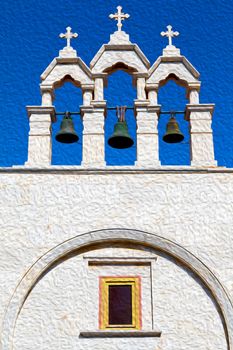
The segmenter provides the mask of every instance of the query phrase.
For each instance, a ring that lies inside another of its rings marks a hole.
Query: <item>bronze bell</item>
[[[128,127],[126,121],[119,121],[115,124],[114,128],[114,132],[108,140],[108,143],[112,148],[123,149],[131,147],[134,143],[133,139],[130,136],[128,132]]]
[[[166,132],[164,136],[163,137],[163,141],[165,141],[167,143],[178,143],[182,141],[183,141],[184,137],[179,128],[178,122],[176,120],[174,116],[172,116],[169,120],[166,127]]]
[[[112,148],[123,149],[131,147],[134,143],[133,139],[130,137],[127,124],[125,120],[125,113],[126,107],[117,107],[118,122],[115,124],[114,129],[114,133],[112,134],[108,140],[108,143]]]
[[[74,126],[72,118],[70,112],[66,112],[64,117],[61,123],[60,127],[60,131],[56,134],[55,139],[59,142],[68,144],[71,143],[77,142],[79,139],[78,135],[77,134],[74,129]]]

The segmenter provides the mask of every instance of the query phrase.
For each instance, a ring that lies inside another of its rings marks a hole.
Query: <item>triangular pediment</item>
[[[110,70],[110,69],[118,64],[121,64],[129,68],[135,72],[139,72],[146,73],[150,67],[150,63],[144,54],[138,46],[138,45],[131,43],[127,34],[123,32],[115,32],[111,37],[109,44],[104,44],[97,53],[92,60],[90,64],[91,69],[93,73],[103,73]]]
[[[170,76],[174,76],[181,81],[185,81],[187,85],[193,84],[199,82],[199,78],[200,74],[184,56],[174,56],[170,57],[166,56],[160,56],[155,62],[149,70],[147,84],[159,84],[164,81]]]
[[[42,80],[41,86],[45,85],[53,87],[56,85],[66,77],[69,77],[78,85],[94,84],[93,81],[91,72],[87,65],[84,63],[80,57],[58,57],[53,60],[42,74],[41,77],[41,82]]]

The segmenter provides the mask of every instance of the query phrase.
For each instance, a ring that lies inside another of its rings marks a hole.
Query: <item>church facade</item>
[[[233,350],[233,240],[232,236],[233,218],[233,170],[219,167],[215,158],[211,123],[215,104],[199,102],[200,81],[198,72],[172,43],[173,37],[179,35],[170,26],[162,33],[170,42],[152,66],[144,54],[122,29],[122,21],[129,17],[118,7],[118,13],[109,16],[117,21],[117,31],[110,36],[110,41],[102,46],[88,67],[71,47],[70,40],[78,36],[69,28],[60,36],[67,40],[67,45],[51,63],[41,76],[41,106],[27,106],[30,127],[28,145],[28,160],[23,167],[0,168],[1,251],[0,255],[1,321],[1,350],[67,350],[76,349],[123,350],[127,349],[168,350],[210,349]],[[137,159],[134,166],[109,166],[105,164],[104,130],[107,102],[104,98],[104,89],[110,73],[121,68],[132,75],[137,91],[134,107],[137,129]],[[190,126],[191,166],[161,166],[159,156],[158,125],[161,109],[157,97],[159,88],[171,79],[186,88],[188,101],[184,115]],[[81,166],[51,166],[51,124],[56,122],[56,112],[53,103],[55,89],[67,81],[71,81],[83,92],[83,103],[80,109],[83,125],[83,152]]]

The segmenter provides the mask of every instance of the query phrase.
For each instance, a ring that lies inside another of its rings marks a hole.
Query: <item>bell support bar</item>
[[[183,114],[186,112],[184,111],[175,111],[171,110],[173,111],[161,111],[160,114],[168,115],[175,114],[173,115],[179,114]],[[80,110],[79,112],[69,112],[70,115],[79,115],[81,114]],[[117,110],[118,107],[108,107],[105,109],[110,110]],[[64,115],[68,112],[57,112],[54,114],[59,115]],[[134,107],[132,107],[122,106],[126,108],[126,110],[134,110]]]

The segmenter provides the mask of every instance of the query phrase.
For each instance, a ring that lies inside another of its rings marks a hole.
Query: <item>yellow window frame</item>
[[[99,329],[123,329],[125,330],[134,329],[138,330],[141,329],[141,283],[140,276],[118,277],[100,277],[100,281],[99,306]],[[132,324],[122,325],[109,325],[109,285],[130,285],[132,293]]]

